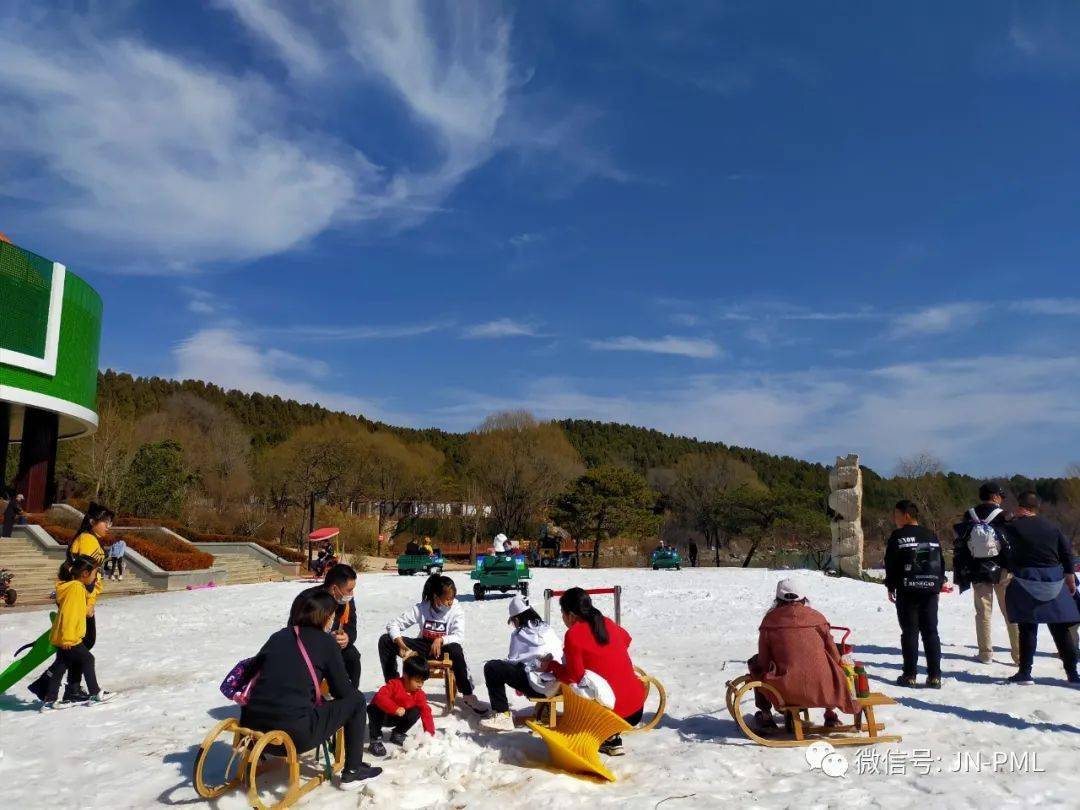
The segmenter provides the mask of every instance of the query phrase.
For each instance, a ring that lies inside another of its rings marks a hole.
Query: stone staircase
[[[227,581],[229,585],[267,582],[272,581],[285,581],[287,577],[270,565],[262,562],[256,558],[247,554],[237,553],[219,553],[215,557],[215,565],[226,569],[228,577]]]
[[[17,605],[51,604],[50,593],[54,590],[57,579],[57,570],[65,557],[62,551],[46,551],[27,537],[0,537],[0,568],[5,568],[13,573],[12,587],[18,592]],[[129,572],[122,581],[105,581],[101,599],[144,593],[155,592],[150,585]]]

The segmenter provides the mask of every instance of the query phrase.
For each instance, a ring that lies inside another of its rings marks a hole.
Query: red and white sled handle
[[[846,627],[838,626],[830,626],[830,631],[844,631],[842,636],[839,642],[839,645],[846,644],[847,640],[851,633],[851,629]]]
[[[615,623],[621,625],[621,600],[622,586],[617,585],[607,588],[584,589],[586,593],[592,595],[603,595],[610,594],[614,596],[615,614]],[[550,623],[550,604],[552,598],[565,594],[567,590],[559,590],[545,589],[544,594],[544,618],[545,622]]]

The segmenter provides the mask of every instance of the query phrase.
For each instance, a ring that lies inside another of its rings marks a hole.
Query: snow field
[[[899,629],[882,587],[802,571],[814,605],[836,625],[852,626],[856,658],[866,664],[874,687],[901,701],[877,715],[903,742],[890,746],[842,749],[851,769],[839,779],[809,769],[802,749],[764,749],[744,739],[724,707],[724,682],[744,672],[746,659],[756,651],[757,624],[784,572],[730,569],[568,571],[535,570],[531,597],[541,613],[543,588],[623,586],[623,622],[633,637],[633,661],[666,684],[669,713],[657,731],[626,737],[627,756],[609,761],[619,781],[603,785],[550,771],[543,742],[527,731],[488,734],[460,706],[451,717],[441,717],[440,683],[431,686],[438,733],[434,739],[414,733],[402,750],[391,747],[383,775],[355,794],[325,784],[307,797],[299,807],[479,808],[520,806],[653,808],[742,807],[959,807],[1080,806],[1080,690],[1066,685],[1048,633],[1041,634],[1035,687],[1007,687],[997,682],[1011,673],[1004,624],[994,625],[998,663],[976,663],[971,594],[941,595],[940,620],[945,681],[943,690],[902,690],[891,683],[900,670]],[[107,600],[99,606],[98,674],[104,687],[121,693],[112,704],[40,715],[23,682],[0,698],[0,779],[6,808],[145,808],[163,804],[202,805],[191,784],[193,759],[201,739],[218,720],[238,712],[216,689],[236,660],[252,655],[285,620],[292,597],[309,584],[292,581]],[[371,572],[358,580],[359,648],[365,662],[361,686],[369,698],[381,681],[375,645],[388,620],[418,600],[423,580]],[[507,654],[507,596],[474,603],[466,574],[455,573],[466,612],[466,652],[478,695],[486,699],[482,678],[483,662]],[[47,610],[0,615],[0,667],[7,665],[15,648],[37,636],[47,624]],[[982,757],[986,765],[980,773],[955,771],[959,753]],[[863,749],[878,754],[878,772],[857,772],[856,758]],[[1015,759],[994,772],[989,763],[996,752],[1028,754],[1027,762]],[[247,806],[242,792],[232,792],[214,805],[225,810]],[[613,616],[611,597],[597,596],[596,605]],[[891,749],[893,774],[882,761]],[[552,623],[562,631],[556,606]]]

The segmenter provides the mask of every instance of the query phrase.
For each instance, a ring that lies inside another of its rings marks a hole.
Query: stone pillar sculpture
[[[835,466],[829,472],[830,493],[828,503],[831,510],[832,568],[842,575],[858,578],[863,574],[864,537],[861,520],[863,486],[858,454],[851,454],[843,457],[837,457]]]

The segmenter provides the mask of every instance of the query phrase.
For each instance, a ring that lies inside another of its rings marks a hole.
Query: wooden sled
[[[663,684],[656,678],[648,674],[639,667],[634,666],[635,671],[646,690],[646,702],[648,702],[650,690],[656,690],[658,701],[657,708],[651,719],[631,728],[623,733],[630,734],[652,730],[659,724],[666,712],[667,696]],[[558,706],[563,700],[563,692],[549,698],[529,698],[537,706],[534,721],[553,729],[557,728],[559,715]]]
[[[444,708],[444,715],[449,715],[454,708],[456,696],[456,680],[448,653],[438,660],[429,660],[428,665],[432,678],[438,678],[444,680],[446,702]]]
[[[775,688],[747,674],[728,682],[726,700],[729,713],[749,739],[768,747],[799,747],[823,740],[835,746],[860,745],[900,742],[903,738],[898,735],[882,735],[885,726],[875,720],[875,706],[895,705],[896,701],[881,693],[871,693],[868,697],[856,699],[860,707],[851,724],[829,727],[813,724],[810,720],[808,707],[786,705],[782,696]],[[762,689],[774,696],[777,709],[788,718],[792,731],[787,734],[765,735],[758,732],[746,719],[740,707],[746,694],[752,695],[754,689]]]
[[[246,785],[249,806],[258,810],[277,810],[290,807],[302,797],[343,770],[345,759],[344,728],[338,730],[332,742],[323,743],[316,751],[315,767],[320,771],[302,784],[300,778],[300,759],[293,740],[283,731],[262,732],[242,727],[236,718],[228,718],[217,725],[207,734],[200,747],[195,761],[194,776],[195,788],[201,798],[214,799],[239,786]],[[259,798],[257,776],[264,754],[271,757],[283,756],[288,769],[288,788],[281,801],[268,807]],[[208,785],[204,773],[207,755],[219,735],[233,734],[232,752],[221,783]],[[318,762],[319,752],[323,752],[325,763]],[[271,751],[266,751],[269,746],[277,746]]]
[[[539,735],[547,745],[553,766],[566,772],[596,776],[612,782],[616,780],[615,775],[602,764],[599,754],[599,747],[604,741],[617,734],[629,732],[632,727],[626,721],[596,702],[579,696],[563,684],[562,693],[564,709],[557,729],[534,719],[526,721],[527,725]]]

